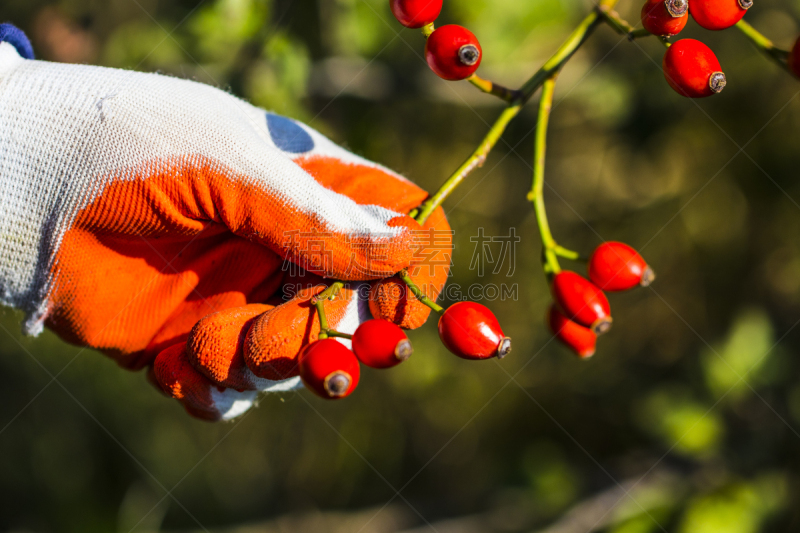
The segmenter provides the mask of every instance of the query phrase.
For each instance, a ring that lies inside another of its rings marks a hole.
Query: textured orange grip
[[[263,314],[255,319],[246,337],[244,347],[244,357],[247,365],[256,376],[273,380],[281,380],[296,376],[299,372],[297,359],[302,346],[318,339],[320,328],[319,318],[314,305],[311,304],[311,298],[326,289],[328,285],[320,284],[299,291],[291,300]],[[334,300],[324,302],[329,327],[335,328],[339,321],[343,318],[352,297],[352,291],[343,288]]]
[[[435,301],[447,281],[452,247],[452,236],[450,227],[445,217],[443,209],[439,207],[431,215],[422,228],[429,231],[419,235],[415,252],[415,258],[408,270],[409,275],[414,283],[423,291],[428,298]],[[397,275],[389,278],[375,282],[370,291],[370,309],[374,317],[388,319],[404,328],[413,329],[420,327],[427,320],[431,310],[417,299],[406,287],[402,280]]]
[[[243,356],[243,347],[246,335],[256,317],[274,308],[272,305],[251,304],[246,306],[231,308],[206,316],[193,327],[187,343],[187,360],[202,374],[221,385],[239,390],[256,390]]]

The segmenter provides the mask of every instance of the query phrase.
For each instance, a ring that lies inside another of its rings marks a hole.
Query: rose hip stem
[[[324,308],[324,301],[333,299],[344,285],[342,281],[336,281],[318,295],[312,298],[311,303],[315,305],[320,322],[320,328],[319,339],[323,340],[329,337],[337,337],[351,339],[353,335],[339,332],[328,327],[326,314]]]
[[[558,257],[574,260],[582,259],[578,253],[558,245],[552,235],[546,213],[543,196],[547,128],[552,107],[555,83],[558,73],[556,72],[544,82],[541,94],[534,143],[533,178],[532,187],[527,197],[533,204],[542,242],[542,262],[545,273],[549,276],[559,273],[561,269],[558,261]]]
[[[445,310],[441,307],[427,297],[411,279],[406,270],[402,270],[398,275],[417,299],[437,313],[441,315]]]
[[[521,97],[522,93],[518,90],[512,89],[482,78],[475,73],[471,76],[465,79],[485,93],[491,94],[509,103],[514,101]]]
[[[776,47],[772,41],[753,28],[746,20],[741,20],[734,26],[738,29],[763,53],[780,66],[791,73],[791,70],[787,63],[789,52]]]
[[[545,273],[552,276],[559,273],[561,269],[555,251],[556,243],[550,230],[546,214],[543,196],[544,175],[546,148],[546,136],[553,100],[555,83],[557,78],[557,72],[544,82],[540,99],[539,110],[536,127],[534,146],[533,175],[532,187],[527,197],[533,204],[542,242],[542,261]]]
[[[632,25],[620,17],[618,13],[612,9],[602,6],[598,6],[598,10],[606,23],[619,34],[627,36],[629,41],[633,41],[638,38],[654,35],[645,29],[636,30]],[[670,43],[663,37],[659,39],[665,47],[669,47]]]

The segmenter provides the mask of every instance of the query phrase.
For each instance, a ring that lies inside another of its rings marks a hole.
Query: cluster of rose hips
[[[555,336],[583,358],[594,355],[597,335],[604,333],[611,327],[610,306],[603,291],[623,291],[638,285],[647,286],[654,278],[653,272],[634,249],[622,243],[609,242],[597,247],[589,261],[589,280],[572,271],[561,271],[552,276],[551,287],[555,302],[548,311],[548,325]],[[446,80],[460,80],[472,77],[480,63],[482,53],[479,42],[469,30],[455,24],[433,29],[433,23],[441,12],[442,0],[389,0],[392,11],[399,22],[408,28],[422,28],[427,38],[425,53],[427,64],[437,75]],[[439,323],[439,331],[443,342],[453,353],[471,359],[480,359],[497,355],[501,357],[510,350],[510,339],[504,338],[495,318],[486,307],[470,302],[452,305],[442,316]],[[672,87],[688,96],[700,96],[699,92],[720,90],[726,81],[711,51],[706,54],[702,51],[703,43],[685,39],[673,46],[676,53],[668,54],[670,65],[678,66],[677,85],[667,76]],[[642,12],[646,29],[658,35],[673,35],[685,26],[688,7],[686,0],[649,0]],[[702,81],[705,87],[697,87],[694,78],[703,77],[703,70],[711,69]],[[689,91],[682,91],[682,86],[688,87]],[[710,17],[698,15],[703,20]],[[359,351],[354,340],[354,350]]]
[[[753,4],[752,0],[646,0],[641,12],[641,18],[644,28],[651,33],[666,38],[676,35],[684,28],[690,15],[702,27],[709,30],[722,30],[733,26],[742,19],[746,12]],[[719,92],[726,86],[726,78],[714,53],[710,48],[701,42],[693,39],[682,39],[669,46],[663,60],[663,70],[668,84],[681,95],[692,98],[708,97]]]
[[[390,368],[409,358],[414,350],[402,329],[385,319],[372,319],[361,324],[352,337],[352,351],[333,338],[326,338],[309,343],[299,353],[299,368],[301,378],[308,388],[324,398],[335,399],[345,397],[352,393],[357,386],[360,378],[360,362],[374,368]]]
[[[597,336],[606,332],[610,329],[612,322],[609,303],[603,291],[613,292],[628,290],[637,286],[647,286],[655,279],[654,273],[638,252],[626,244],[619,242],[606,242],[597,247],[589,258],[588,265],[589,280],[572,271],[560,271],[552,277],[551,290],[555,303],[550,306],[547,318],[547,323],[554,336],[569,347],[581,358],[587,358],[595,353]]]
[[[432,71],[445,80],[462,80],[471,77],[479,66],[482,58],[482,51],[479,43],[475,35],[465,28],[458,25],[444,25],[430,32],[426,31],[427,39],[425,50],[426,61]],[[442,8],[443,0],[390,0],[390,6],[394,15],[403,26],[410,28],[423,28],[430,27],[438,17]]]
[[[382,319],[372,319],[361,324],[351,337],[352,350],[333,338],[322,338],[305,346],[299,354],[299,373],[306,387],[325,399],[338,399],[350,395],[358,385],[360,374],[360,363],[372,368],[383,369],[395,366],[409,358],[414,350],[404,331],[392,322]],[[488,308],[474,302],[457,302],[445,310],[431,303],[431,307],[441,314],[438,327],[440,339],[451,352],[464,359],[480,360],[495,357],[502,358],[511,351],[511,340],[504,335],[496,318]],[[344,334],[327,331],[339,337],[349,337]]]

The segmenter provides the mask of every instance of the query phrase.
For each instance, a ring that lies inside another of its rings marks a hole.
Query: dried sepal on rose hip
[[[413,354],[413,348],[404,331],[398,325],[383,319],[372,319],[361,324],[356,330],[352,338],[352,345],[353,351],[360,362],[372,368],[387,368],[392,367],[408,359]]]
[[[306,387],[321,397],[328,399],[338,399],[350,395],[357,387],[360,375],[359,361],[353,353],[341,343],[334,339],[328,338],[310,343],[303,348],[299,355],[299,370],[301,378]]]
[[[609,303],[605,295],[598,287],[582,276],[572,271],[562,271],[553,277],[551,285],[551,291],[554,299],[562,313],[568,318],[590,329],[599,335],[605,333],[610,329],[612,322]]]
[[[683,96],[691,98],[698,98],[711,96],[721,91],[727,84],[726,78],[716,57],[712,50],[702,42],[692,39],[683,39],[674,43],[667,49],[663,61],[663,69],[666,80],[673,89]]]
[[[396,19],[404,26],[410,28],[420,28],[434,22],[441,12],[443,0],[390,0],[390,4],[391,10]]]
[[[668,37],[678,34],[685,26],[688,20],[688,11],[689,7],[688,0],[647,0],[644,5],[641,11],[641,18],[643,26],[646,30],[655,35]]]
[[[597,247],[589,258],[588,268],[589,280],[602,290],[611,292],[628,290],[637,286],[648,286],[655,278],[655,274],[638,252],[627,244],[619,242],[605,242]]]
[[[480,64],[482,57],[482,51],[479,43],[475,35],[465,28],[457,25],[446,25],[438,28],[428,37],[425,48],[425,55],[427,63],[433,72],[443,79],[453,81],[468,78],[476,71]]]
[[[747,11],[753,4],[753,0],[691,0],[689,3],[689,9],[693,19],[702,27],[708,30],[722,30],[733,26],[743,18]]]
[[[476,360],[494,357],[503,358],[511,351],[511,339],[505,336],[495,316],[486,306],[473,302],[458,302],[447,308],[439,319],[438,329],[440,338],[446,347],[453,353],[461,358]]]
[[[551,304],[548,311],[547,318],[547,323],[550,330],[557,339],[568,347],[581,358],[588,358],[595,354],[597,336],[592,330],[579,324],[569,319],[560,312],[555,304]]]

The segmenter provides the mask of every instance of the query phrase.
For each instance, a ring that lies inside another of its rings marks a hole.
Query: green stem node
[[[320,323],[320,332],[318,338],[321,340],[331,337],[351,338],[351,335],[338,332],[329,328],[326,315],[324,308],[324,302],[335,298],[340,290],[344,286],[344,282],[336,281],[319,294],[312,298],[311,302],[316,308]]]

